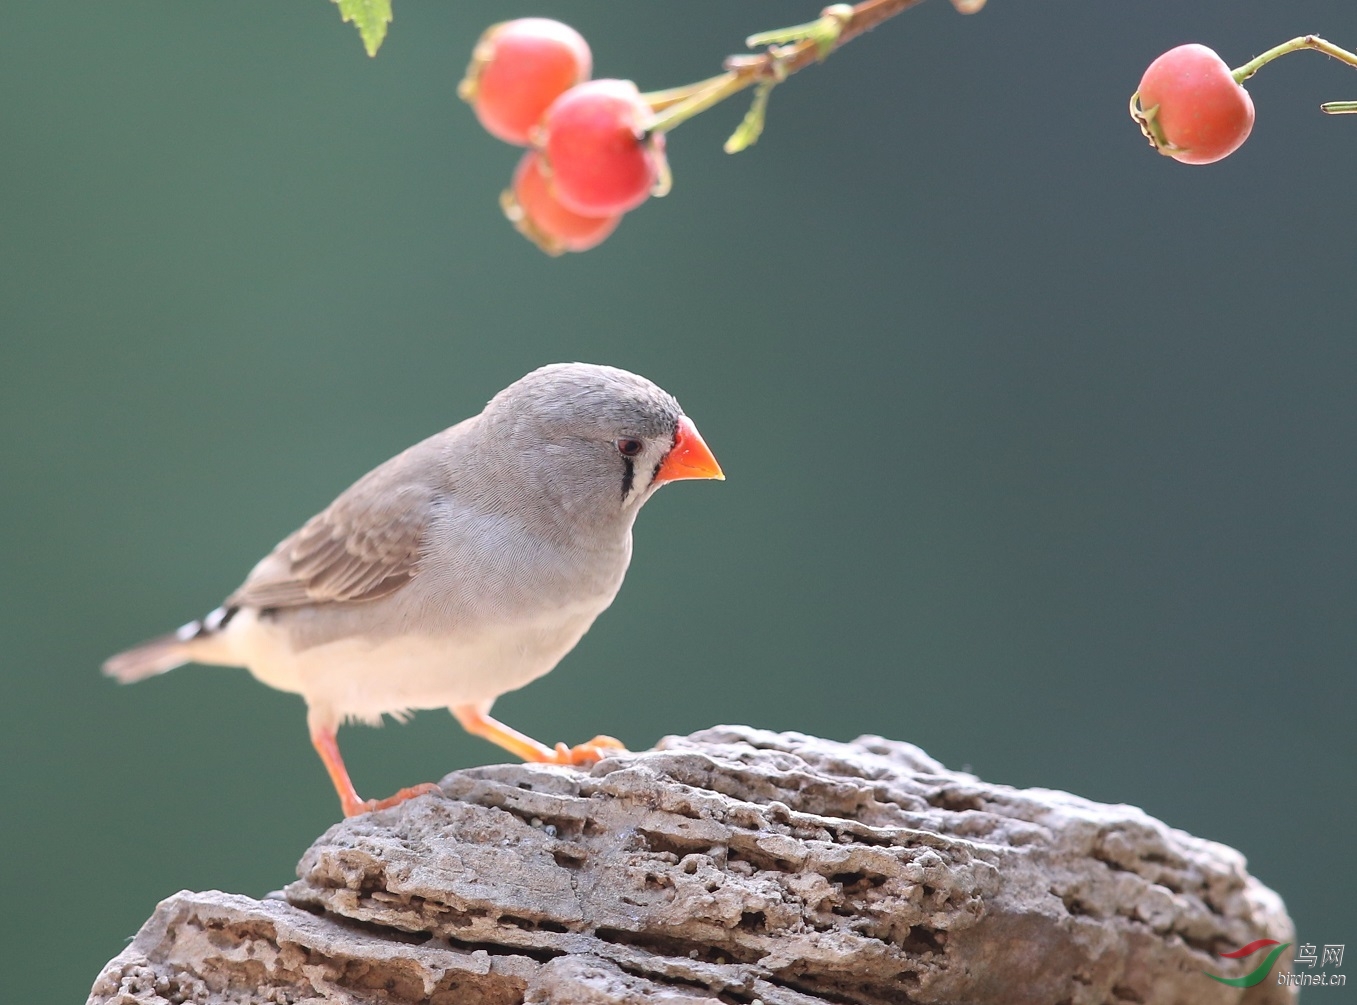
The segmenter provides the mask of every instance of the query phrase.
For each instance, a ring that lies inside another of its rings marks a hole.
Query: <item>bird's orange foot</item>
[[[431,783],[422,783],[411,787],[404,788],[391,796],[380,800],[372,799],[357,801],[350,803],[346,801],[343,809],[345,817],[350,817],[378,810],[387,809],[419,796],[440,791],[438,785]]]
[[[588,742],[568,748],[564,743],[558,743],[555,748],[550,763],[583,767],[588,767],[617,752],[627,752],[625,747],[618,739],[600,734]]]
[[[486,739],[530,763],[543,763],[587,767],[612,754],[626,749],[620,741],[610,736],[597,736],[588,742],[571,748],[560,742],[554,748],[546,745],[492,718],[476,706],[459,706],[450,709],[460,724],[471,734]]]

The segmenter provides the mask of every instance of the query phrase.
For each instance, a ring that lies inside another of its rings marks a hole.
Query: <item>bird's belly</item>
[[[335,716],[373,722],[385,714],[398,714],[410,710],[486,703],[547,673],[578,642],[599,612],[591,607],[586,610],[559,611],[509,626],[452,634],[402,634],[379,638],[348,636],[296,651],[281,637],[249,663],[250,672],[265,684],[301,694],[310,706],[326,709]]]

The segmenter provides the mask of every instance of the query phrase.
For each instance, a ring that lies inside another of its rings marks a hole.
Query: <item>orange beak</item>
[[[666,482],[687,479],[711,479],[724,480],[724,475],[718,463],[693,423],[688,417],[681,415],[673,446],[654,477],[654,484],[658,485]]]

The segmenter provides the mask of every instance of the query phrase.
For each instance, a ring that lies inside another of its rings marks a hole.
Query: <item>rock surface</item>
[[[162,903],[128,948],[104,967],[89,1000],[100,1005],[341,1002],[426,1003],[433,1005],[653,1005],[906,1003],[1088,1005],[1266,1005],[1293,1001],[1294,991],[1268,981],[1244,990],[1212,982],[1201,971],[1239,977],[1259,960],[1223,961],[1216,955],[1260,938],[1294,941],[1292,925],[1278,896],[1249,876],[1237,851],[1172,829],[1131,806],[1098,804],[1052,789],[1016,790],[945,769],[914,746],[869,736],[849,744],[738,727],[719,727],[601,762],[588,772],[541,765],[504,765],[455,772],[441,783],[442,792],[332,826],[307,852],[282,898],[262,901],[221,893],[180,893]]]

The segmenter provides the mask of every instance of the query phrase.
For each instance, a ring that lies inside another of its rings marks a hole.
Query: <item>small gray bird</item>
[[[613,367],[572,363],[543,366],[502,390],[478,414],[411,447],[365,475],[258,563],[240,588],[207,617],[108,659],[102,669],[120,682],[133,682],[189,662],[245,667],[263,683],[304,697],[311,737],[349,816],[395,804],[434,787],[419,785],[382,800],[360,799],[337,749],[336,728],[347,719],[377,724],[385,713],[400,718],[417,709],[448,707],[464,728],[529,761],[589,765],[621,743],[605,736],[573,748],[546,746],[489,717],[494,699],[549,672],[615,598],[631,558],[631,528],[639,509],[661,484],[682,479],[725,477],[699,433],[672,396],[643,377]]]

